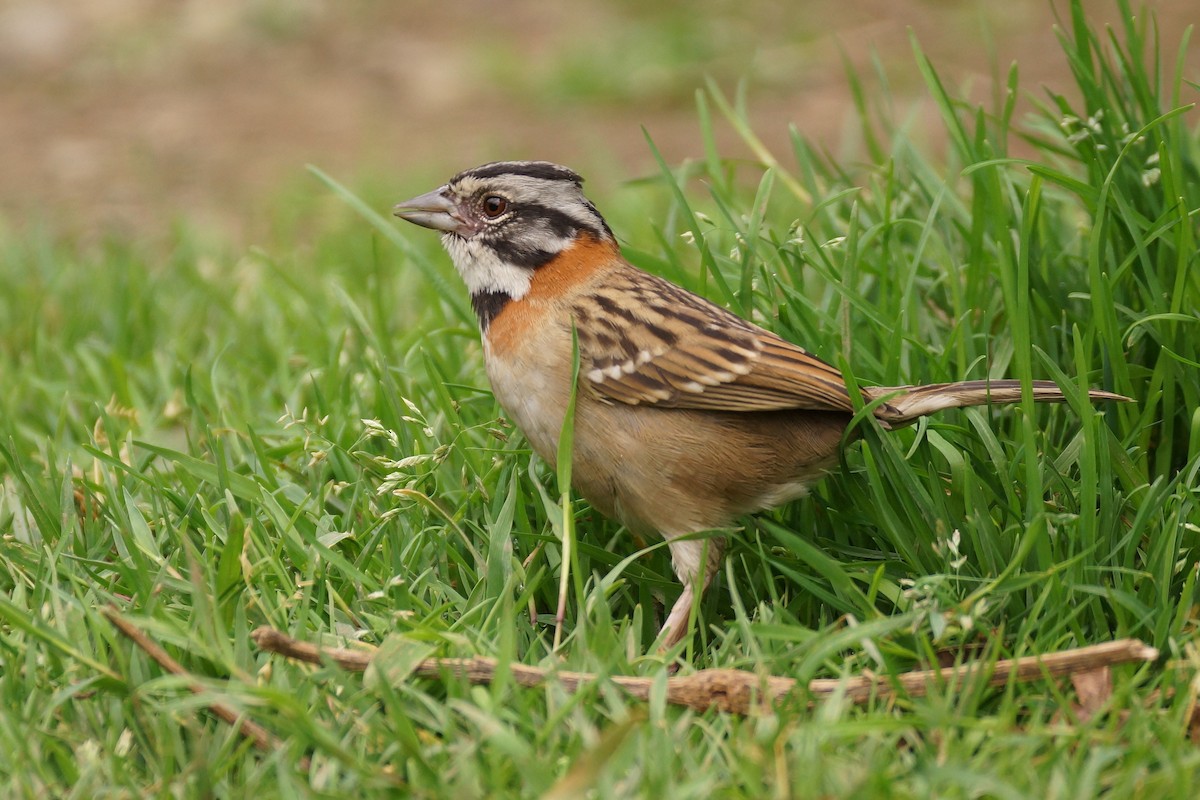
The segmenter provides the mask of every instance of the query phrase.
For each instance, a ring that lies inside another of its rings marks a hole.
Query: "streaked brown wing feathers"
[[[582,375],[596,394],[615,402],[713,410],[748,411],[789,409],[848,410],[853,409],[838,370],[800,348],[666,281],[630,269],[628,273],[615,272],[605,286],[576,299],[576,318],[590,321],[579,329]]]

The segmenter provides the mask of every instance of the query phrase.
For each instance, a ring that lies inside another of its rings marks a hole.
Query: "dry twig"
[[[102,613],[117,629],[144,651],[166,671],[188,679],[187,688],[198,696],[206,691],[205,687],[193,679],[190,673],[161,647],[121,614],[117,607],[109,605],[103,608]],[[279,750],[282,745],[276,736],[254,721],[244,717],[226,705],[216,702],[210,702],[207,707],[217,717],[234,728],[238,733],[252,742],[259,750],[269,753]],[[308,759],[304,758],[299,767],[303,772],[309,768]]]
[[[1010,680],[1025,682],[1039,678],[1062,676],[1117,664],[1158,659],[1158,651],[1136,639],[1121,640],[1053,653],[994,662],[974,662],[952,667],[913,671],[892,677],[868,675],[843,679],[815,679],[806,686],[810,697],[821,697],[841,693],[850,701],[862,703],[873,697],[887,697],[901,692],[910,696],[923,696],[931,686],[983,677],[989,686],[1002,686]],[[796,688],[795,679],[730,669],[708,669],[686,676],[667,679],[667,702],[700,710],[713,708],[745,715],[757,708],[781,704]],[[331,661],[347,671],[364,672],[374,655],[370,651],[320,647],[294,639],[270,627],[260,627],[251,634],[258,647],[301,661],[317,664]],[[478,657],[470,658],[434,658],[422,660],[413,672],[424,677],[457,676],[479,685],[491,682],[498,668],[496,659]],[[597,680],[594,674],[569,671],[556,671],[513,663],[505,666],[516,683],[531,688],[553,679],[570,692]],[[637,699],[647,700],[654,678],[610,676],[605,679],[619,685]]]

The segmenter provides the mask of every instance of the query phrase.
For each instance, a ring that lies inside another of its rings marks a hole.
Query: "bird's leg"
[[[671,552],[674,571],[684,585],[684,589],[671,610],[659,635],[662,640],[659,648],[660,652],[666,651],[680,641],[687,632],[687,624],[694,599],[709,586],[719,567],[725,547],[724,539],[715,537],[702,539],[672,539],[667,543]]]

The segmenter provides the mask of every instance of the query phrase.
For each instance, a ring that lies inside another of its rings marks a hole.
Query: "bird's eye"
[[[503,197],[496,195],[488,195],[483,202],[483,210],[485,215],[490,218],[494,218],[498,217],[506,211],[508,206],[508,201]]]

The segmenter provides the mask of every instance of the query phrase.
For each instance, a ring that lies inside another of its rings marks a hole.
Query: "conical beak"
[[[395,216],[420,226],[446,232],[465,233],[470,227],[459,211],[458,206],[446,195],[446,186],[398,204],[392,209]]]

